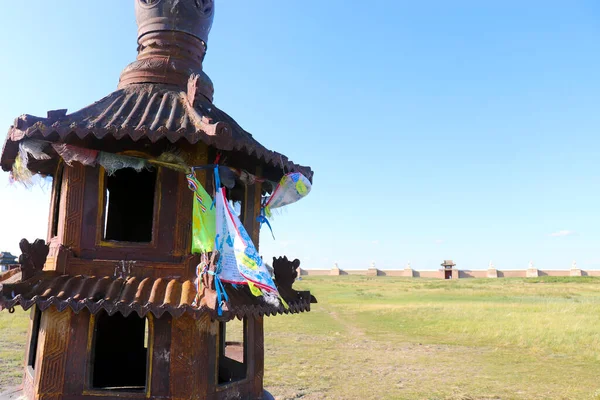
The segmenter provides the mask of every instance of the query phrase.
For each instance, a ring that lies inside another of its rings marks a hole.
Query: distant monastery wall
[[[405,277],[420,278],[455,279],[478,278],[519,278],[549,276],[559,277],[578,276],[600,276],[600,270],[584,270],[578,269],[552,270],[531,269],[515,270],[499,270],[495,269],[481,270],[468,270],[452,269],[451,274],[447,274],[448,270],[440,269],[439,270],[419,271],[411,269],[397,270],[384,270],[373,268],[358,270],[345,270],[337,268],[316,270],[299,268],[299,276],[340,276],[347,275],[380,276]]]

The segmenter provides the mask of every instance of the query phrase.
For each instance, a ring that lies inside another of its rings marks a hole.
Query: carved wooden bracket
[[[296,259],[290,262],[287,257],[283,256],[285,257],[273,258],[273,267],[275,278],[276,283],[280,291],[292,290],[292,286],[298,275],[298,269],[300,265],[300,260]]]
[[[27,239],[22,239],[19,244],[22,253],[19,258],[19,262],[21,266],[22,276],[22,280],[24,281],[32,277],[36,274],[42,271],[44,265],[49,252],[49,247],[44,240],[40,239],[35,240],[32,245]]]
[[[288,302],[297,301],[307,301],[311,303],[317,303],[317,299],[307,291],[297,291],[292,288],[293,283],[298,277],[298,270],[300,266],[300,261],[297,259],[290,261],[285,257],[273,258],[273,267],[275,278],[275,282],[281,296]]]

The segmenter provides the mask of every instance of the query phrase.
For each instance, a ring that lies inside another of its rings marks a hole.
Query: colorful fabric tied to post
[[[216,214],[216,248],[220,255],[217,268],[220,281],[240,285],[248,285],[252,293],[256,296],[262,296],[267,303],[277,306],[281,304],[287,309],[287,304],[281,298],[273,280],[244,227],[227,200],[224,187],[217,191],[215,202]]]
[[[289,205],[298,201],[307,196],[310,192],[312,187],[310,181],[303,174],[296,172],[292,173],[289,173],[284,176],[267,201],[264,207],[265,213],[267,217],[271,217],[271,210]]]
[[[216,231],[215,209],[211,207],[212,199],[198,180],[193,173],[187,175],[188,187],[194,192],[193,209],[192,234],[192,254],[198,254],[207,253],[213,251]]]

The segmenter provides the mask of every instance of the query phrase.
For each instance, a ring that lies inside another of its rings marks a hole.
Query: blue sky
[[[260,246],[266,258],[282,254],[301,259],[305,268],[329,268],[337,261],[341,268],[366,268],[373,260],[379,268],[403,268],[409,260],[415,269],[436,269],[444,258],[454,259],[460,268],[485,269],[491,259],[498,269],[526,268],[531,259],[539,269],[568,269],[573,259],[582,268],[600,268],[599,168],[600,86],[600,7],[596,1],[377,1],[367,2],[334,0],[306,2],[217,0],[215,20],[204,69],[215,83],[215,102],[266,146],[316,170],[312,194],[273,219],[276,242],[264,231]],[[48,109],[68,108],[71,113],[115,90],[121,70],[136,57],[136,36],[132,1],[115,0],[46,2],[38,1],[4,3],[0,28],[0,73],[3,91],[0,124],[7,129],[19,114],[45,115]],[[45,237],[49,194],[38,188],[30,190],[1,183],[0,192],[1,220],[0,247],[17,253],[19,238]],[[0,182],[8,182],[8,174],[1,173]]]

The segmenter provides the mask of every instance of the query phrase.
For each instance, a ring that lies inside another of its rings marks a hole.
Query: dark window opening
[[[38,345],[39,333],[42,313],[36,305],[34,313],[32,328],[29,350],[28,355],[28,366],[34,371],[36,367],[36,360]]]
[[[64,166],[61,164],[58,168],[56,175],[54,178],[54,199],[52,211],[52,225],[51,236],[55,238],[58,234],[58,230],[60,211],[60,205],[62,193],[62,184],[63,178]]]
[[[218,384],[225,384],[245,379],[247,372],[246,346],[247,328],[246,318],[242,321],[238,320],[233,320],[229,322],[220,322],[219,339]]]
[[[141,318],[136,314],[132,314],[126,317],[118,313],[110,317],[106,312],[102,312],[97,315],[94,330],[94,340],[92,350],[92,387],[96,389],[130,391],[144,390],[146,386],[148,351],[148,338],[151,333],[148,332],[147,318]]]
[[[104,240],[109,240],[131,242],[152,242],[155,191],[157,174],[155,169],[138,172],[130,168],[117,170],[113,175],[106,176]]]

